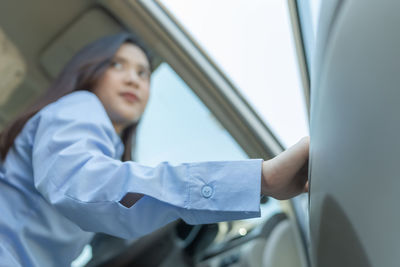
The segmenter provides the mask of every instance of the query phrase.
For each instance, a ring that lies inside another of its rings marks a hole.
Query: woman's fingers
[[[307,137],[301,139],[298,143],[288,149],[273,159],[263,164],[263,180],[262,185],[264,189],[264,192],[273,197],[280,199],[287,199],[308,191],[308,162],[309,138]]]
[[[305,193],[309,192],[309,181],[307,181],[304,187],[304,191]]]

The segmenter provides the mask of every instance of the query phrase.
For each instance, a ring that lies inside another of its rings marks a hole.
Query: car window
[[[135,151],[135,158],[138,162],[152,166],[164,161],[168,161],[173,164],[178,164],[184,162],[219,160],[238,160],[248,158],[246,154],[226,130],[215,118],[209,110],[178,75],[174,71],[167,63],[162,63],[152,75],[151,88],[151,95],[147,109],[138,128],[137,143],[137,147]]]
[[[285,147],[292,145],[303,136],[308,135],[308,129],[307,114],[295,48],[289,12],[288,1],[255,1],[250,4],[246,1],[214,1],[210,0],[198,2],[191,1],[167,0],[162,2],[195,40],[229,77],[239,89],[241,94],[256,111],[266,124]],[[203,15],[207,13],[207,20]]]
[[[316,0],[304,1],[296,0],[297,4],[301,27],[302,34],[302,38],[308,63],[308,67],[309,71],[312,71],[311,65],[313,60],[313,53],[316,39],[318,24],[319,15],[320,11],[321,0]]]

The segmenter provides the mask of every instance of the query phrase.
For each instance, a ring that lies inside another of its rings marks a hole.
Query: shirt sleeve
[[[38,123],[33,145],[33,173],[35,186],[48,202],[64,215],[86,231],[101,232],[125,238],[135,238],[151,232],[176,219],[181,218],[189,224],[199,224],[250,218],[260,216],[259,198],[260,199],[261,160],[254,160],[190,163],[173,166],[164,162],[155,167],[147,167],[132,161],[122,162],[116,159],[119,139],[112,126],[101,103],[94,94],[88,92],[75,95],[68,100],[55,102],[40,112],[37,117]],[[128,209],[119,202],[128,193],[139,193],[145,195]]]

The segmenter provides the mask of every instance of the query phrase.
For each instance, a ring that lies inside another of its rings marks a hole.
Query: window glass
[[[319,17],[319,13],[321,4],[321,0],[310,0],[310,10],[312,21],[312,26],[314,34],[314,38],[316,36],[318,21]]]
[[[317,31],[319,15],[320,12],[321,0],[308,0],[310,1],[297,0],[297,5],[301,26],[302,37],[307,59],[309,73],[312,71],[311,65],[313,61],[313,55],[314,47],[316,40]]]
[[[162,63],[152,75],[151,88],[151,93],[149,103],[138,129],[137,143],[135,153],[135,160],[141,163],[152,166],[164,161],[168,161],[173,164],[196,161],[237,160],[248,158],[246,154],[230,135],[225,128],[223,128],[208,109],[193,92],[173,70],[168,64]]]
[[[259,0],[250,1],[244,0],[222,0],[216,1],[210,0],[196,1],[166,0],[160,2],[173,14],[180,23],[196,41],[237,86],[240,92],[275,134],[285,147],[291,145],[303,136],[308,135],[308,125],[304,98],[300,78],[287,1],[273,0],[269,1]]]

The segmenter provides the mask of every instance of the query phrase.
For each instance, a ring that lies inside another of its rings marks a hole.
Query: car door
[[[358,2],[350,1],[332,1],[316,4],[317,13],[306,6],[313,3],[305,1],[298,1],[297,6],[303,27],[301,36],[306,53],[304,60],[308,67],[311,79],[311,148],[310,171],[311,183],[310,206],[311,261],[313,266],[398,266],[397,216],[395,211],[397,195],[397,159],[398,151],[397,140],[399,123],[396,114],[398,103],[398,53],[397,14],[398,4],[388,1],[378,4],[373,1]],[[317,14],[307,18],[307,12]],[[296,200],[292,206],[296,208]]]
[[[315,40],[308,39],[310,49],[311,65],[311,119],[310,132],[311,138],[310,171],[311,183],[310,210],[311,252],[313,266],[399,266],[399,239],[398,232],[399,218],[397,214],[398,182],[398,161],[399,147],[398,143],[399,123],[398,114],[399,92],[399,37],[397,30],[400,21],[398,15],[399,3],[395,1],[321,1],[318,23],[315,28]],[[307,7],[302,3],[304,9],[306,14]],[[307,25],[307,19],[302,20]]]

